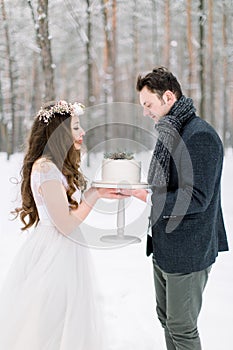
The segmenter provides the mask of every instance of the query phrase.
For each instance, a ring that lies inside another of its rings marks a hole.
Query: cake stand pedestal
[[[102,236],[100,239],[101,241],[111,243],[116,243],[123,244],[128,242],[129,243],[140,243],[141,239],[135,236],[127,235],[125,235],[125,199],[123,198],[118,200],[117,222],[117,234],[115,235],[110,235]],[[123,183],[118,184],[114,183],[108,183],[100,181],[97,181],[92,183],[92,187],[103,188],[109,188],[130,189],[145,189],[150,187],[147,183],[129,184]]]

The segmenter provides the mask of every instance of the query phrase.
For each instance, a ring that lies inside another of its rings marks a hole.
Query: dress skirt
[[[106,350],[103,341],[104,325],[99,307],[97,288],[89,249],[74,242],[57,231],[54,226],[40,223],[30,235],[16,256],[0,293],[0,349],[5,350]]]

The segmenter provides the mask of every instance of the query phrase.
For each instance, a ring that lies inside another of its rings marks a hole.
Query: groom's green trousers
[[[202,301],[202,295],[207,282],[211,266],[204,270],[187,274],[179,273],[167,273],[160,269],[155,260],[153,258],[154,275],[154,279],[156,294],[157,311],[158,317],[164,329],[167,348],[169,350],[201,350],[201,344],[197,328],[197,320],[201,309]]]

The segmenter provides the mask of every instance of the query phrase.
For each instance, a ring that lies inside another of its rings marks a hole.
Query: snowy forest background
[[[18,182],[26,137],[34,116],[43,102],[53,99],[65,99],[72,102],[79,101],[89,107],[84,115],[86,132],[85,143],[90,154],[90,166],[84,161],[84,174],[92,179],[102,160],[101,141],[106,148],[110,142],[128,139],[130,147],[138,147],[137,155],[142,162],[145,173],[151,156],[149,151],[154,147],[153,121],[142,118],[142,110],[139,104],[135,85],[137,74],[149,71],[156,65],[166,65],[181,81],[184,94],[192,97],[199,115],[211,123],[217,130],[224,143],[226,150],[224,160],[222,187],[222,198],[224,218],[230,247],[230,253],[220,254],[210,276],[200,317],[200,329],[204,350],[232,350],[233,301],[233,281],[232,277],[233,261],[233,245],[232,186],[233,168],[233,0],[193,0],[77,0],[0,0],[0,185],[0,288],[12,261],[27,236],[20,233],[21,222],[17,220],[12,221],[9,214],[17,205],[20,199]],[[100,287],[100,302],[103,306],[107,325],[107,333],[112,341],[111,350],[155,350],[165,349],[163,331],[156,316],[152,266],[151,260],[145,256],[146,236],[144,232],[141,244],[129,245],[121,249],[92,249]],[[111,221],[111,227],[116,225],[116,218],[103,221],[95,210],[89,220],[99,227],[105,227]],[[126,209],[128,223],[136,216],[136,211],[141,210],[141,203],[135,199]],[[111,124],[113,113],[120,122],[115,129]],[[125,115],[133,128],[127,128]]]
[[[136,75],[149,71],[156,65],[166,66],[176,75],[181,82],[184,94],[193,98],[199,115],[215,126],[226,147],[232,147],[233,141],[233,62],[233,0],[218,1],[208,0],[156,0],[92,0],[0,0],[0,151],[11,154],[22,150],[26,135],[34,115],[44,101],[55,99],[78,100],[88,107],[115,102],[138,104],[138,98],[135,87]],[[88,137],[99,137],[91,133],[87,138],[88,146]],[[110,129],[108,137],[112,139]],[[100,118],[104,118],[105,110]]]

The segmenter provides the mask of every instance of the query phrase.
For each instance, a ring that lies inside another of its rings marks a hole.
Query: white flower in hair
[[[75,114],[80,115],[84,114],[84,112],[85,106],[83,104],[75,102],[73,105],[74,110]]]
[[[85,106],[80,103],[75,102],[74,104],[68,103],[64,100],[60,100],[53,106],[49,109],[41,107],[41,108],[37,116],[42,122],[48,125],[52,118],[56,117],[56,113],[61,115],[62,114],[70,114],[71,116],[76,115],[82,115],[84,112]]]

